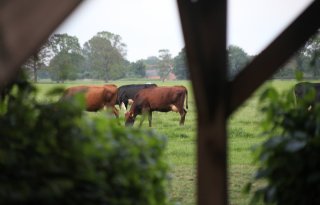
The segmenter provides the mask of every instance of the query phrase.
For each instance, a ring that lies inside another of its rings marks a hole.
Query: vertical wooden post
[[[197,183],[197,203],[203,205],[220,205],[227,204],[227,173],[226,150],[226,112],[227,80],[226,76],[227,72],[226,65],[226,0],[220,0],[214,1],[208,0],[194,1],[178,0],[178,4],[180,12],[181,21],[186,44],[186,50],[191,78],[193,85],[197,107],[198,119],[197,159]]]

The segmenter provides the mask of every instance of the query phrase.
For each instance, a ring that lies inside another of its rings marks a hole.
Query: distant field
[[[127,84],[132,84],[149,82],[153,82],[159,85],[183,85],[187,87],[189,92],[189,108],[186,117],[185,126],[181,127],[179,125],[180,116],[176,112],[165,113],[153,112],[153,127],[156,131],[165,135],[168,137],[168,143],[166,153],[168,161],[171,166],[172,186],[170,192],[172,198],[184,205],[191,205],[195,204],[195,190],[196,176],[195,172],[196,124],[196,109],[190,81],[165,81],[167,82],[144,80],[146,81],[115,81],[109,82],[119,86]],[[240,205],[248,204],[248,196],[242,194],[242,189],[252,175],[254,170],[252,163],[252,158],[250,150],[253,145],[262,142],[263,138],[259,136],[260,131],[259,124],[261,116],[258,110],[258,97],[260,90],[258,90],[238,111],[231,116],[228,126],[228,132],[229,136],[228,140],[229,184],[229,203],[233,205]],[[104,82],[98,81],[75,81],[62,84],[47,83],[43,82],[36,84],[40,91],[39,100],[45,100],[44,95],[47,91],[56,86],[66,87],[83,84],[104,84]],[[272,84],[280,90],[286,89],[295,83],[295,81],[285,80],[275,80],[265,84]],[[147,120],[146,119],[142,127],[149,130]],[[103,111],[97,114],[104,114]],[[138,116],[137,123],[140,120]]]

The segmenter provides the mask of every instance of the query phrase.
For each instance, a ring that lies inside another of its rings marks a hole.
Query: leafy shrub
[[[264,133],[268,139],[255,149],[256,162],[258,169],[254,177],[253,181],[248,184],[247,191],[253,188],[254,194],[250,203],[255,204],[260,200],[267,204],[288,204],[292,205],[311,204],[320,204],[320,109],[320,105],[316,104],[311,110],[307,107],[315,96],[315,91],[311,90],[304,99],[300,101],[296,104],[291,90],[280,93],[275,88],[268,88],[261,96],[261,105],[265,118],[263,123]]]
[[[93,205],[106,204],[110,205],[145,204],[168,204],[167,189],[168,184],[167,175],[168,168],[163,155],[166,139],[150,130],[145,131],[133,129],[125,129],[111,119],[83,116],[87,113],[82,112],[84,104],[81,95],[71,102],[38,103],[35,99],[36,90],[33,86],[22,80],[18,80],[2,97],[0,104],[0,204],[35,204],[58,205],[80,204]]]

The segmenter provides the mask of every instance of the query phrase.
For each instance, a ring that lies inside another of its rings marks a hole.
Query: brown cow
[[[63,100],[72,97],[76,94],[80,93],[84,93],[85,96],[86,110],[87,111],[95,112],[106,107],[107,108],[111,108],[115,116],[118,118],[119,114],[119,112],[115,107],[115,105],[117,97],[117,86],[113,84],[109,84],[107,85],[100,86],[94,85],[85,85],[70,87],[65,90],[64,94],[61,99]]]
[[[181,117],[180,121],[180,125],[184,125],[185,117],[187,112],[184,108],[184,102],[186,98],[186,108],[188,108],[188,99],[187,95],[188,95],[187,89],[183,86],[174,86],[170,87],[157,87],[147,88],[142,90],[138,92],[134,99],[134,101],[130,109],[130,111],[125,114],[125,126],[131,125],[131,127],[134,123],[136,116],[140,114],[142,115],[142,120],[141,118],[140,127],[144,120],[146,114],[148,114],[149,126],[150,128],[152,125],[152,111],[168,112],[170,111],[179,112]]]

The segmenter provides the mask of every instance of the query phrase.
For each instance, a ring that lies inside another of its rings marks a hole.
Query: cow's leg
[[[143,122],[145,119],[145,113],[142,113],[140,122],[139,127],[141,127],[143,123]]]
[[[149,123],[149,127],[152,127],[152,111],[149,111],[148,117]]]
[[[124,103],[125,102],[121,102],[120,110],[121,109],[123,109],[124,113],[126,112],[126,107]]]
[[[141,112],[143,112],[141,114],[142,116],[139,127],[141,127],[144,120],[145,120],[146,114],[148,114],[150,110],[148,109],[150,108],[144,108],[144,110],[143,108]]]
[[[187,112],[183,107],[179,112],[181,117],[180,121],[180,125],[184,125],[185,119],[185,115],[186,117]]]
[[[112,111],[118,120],[119,116],[119,110],[114,106],[112,106]]]

